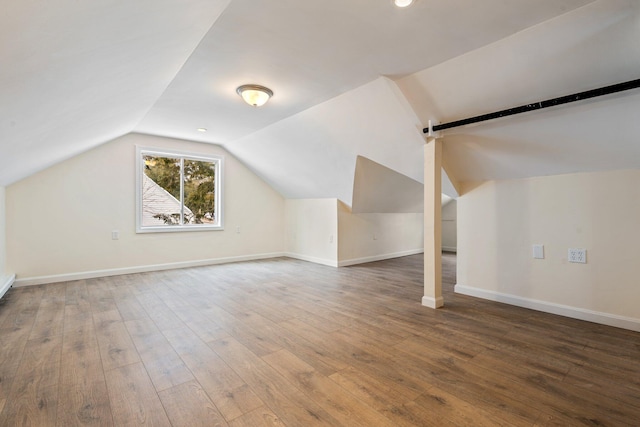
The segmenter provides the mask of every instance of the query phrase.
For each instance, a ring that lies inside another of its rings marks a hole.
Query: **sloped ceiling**
[[[160,97],[230,0],[145,0],[127,1],[105,0],[80,1],[74,0],[21,0],[2,2],[0,9],[0,185],[6,185],[60,161],[131,131]]]
[[[288,198],[335,197],[351,204],[356,157],[361,155],[416,180],[422,182],[422,128],[429,119],[446,121],[639,77],[638,1],[627,0],[418,0],[408,9],[396,9],[390,0],[294,0],[118,1],[25,0],[5,3],[0,19],[0,185],[6,185],[71,156],[132,131],[223,145]],[[635,136],[640,133],[629,118],[637,107],[637,95],[629,93],[583,104],[445,133],[444,156],[456,180],[466,181],[607,168],[635,167]],[[276,93],[264,108],[247,107],[235,93],[236,86],[246,83],[264,84]],[[609,131],[586,128],[585,120],[613,123]]]
[[[350,206],[352,201],[354,176],[357,156],[362,155],[411,178],[423,182],[423,140],[418,122],[393,82],[385,78],[379,78],[374,81],[287,118],[252,134],[226,145],[228,150],[255,171],[287,198],[338,198]]]
[[[398,85],[424,124],[433,119],[442,123],[640,78],[640,2],[633,0],[598,1],[489,45],[399,80]],[[442,132],[444,155],[453,174],[460,181],[479,181],[493,179],[508,179],[567,173],[640,167],[640,89]]]
[[[351,212],[356,214],[363,213],[419,213],[424,211],[424,185],[393,170],[362,156],[358,156],[356,162],[352,208]]]

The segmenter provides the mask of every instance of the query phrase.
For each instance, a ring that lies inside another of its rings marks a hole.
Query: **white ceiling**
[[[423,124],[433,120],[443,123],[640,78],[640,0],[605,0],[599,1],[438,65],[401,79],[397,83]],[[640,89],[450,130],[443,132],[444,154],[452,174],[458,181],[477,181],[640,167]]]
[[[138,0],[130,2],[111,0],[78,1],[74,0],[21,0],[1,2],[0,19],[0,185],[6,185],[55,163],[131,131],[159,98],[187,60],[228,2],[212,0]]]
[[[640,16],[638,0],[419,0],[408,9],[396,9],[390,0],[224,0],[152,0],[122,1],[23,0],[3,3],[0,28],[0,185],[7,185],[48,166],[131,131],[221,144],[287,197],[336,197],[351,204],[356,160],[359,154],[418,181],[422,181],[422,127],[430,119],[446,121],[640,77]],[[636,135],[640,135],[633,119],[640,95],[629,93],[445,133],[445,158],[455,179],[462,181],[636,166]],[[235,94],[235,87],[245,83],[264,84],[276,93],[270,102],[259,110],[248,106]],[[584,125],[593,121],[613,123],[607,132]],[[210,130],[204,134],[195,131],[202,126]]]
[[[417,213],[424,212],[424,185],[393,170],[364,157],[358,156],[356,162],[353,197],[351,213]]]

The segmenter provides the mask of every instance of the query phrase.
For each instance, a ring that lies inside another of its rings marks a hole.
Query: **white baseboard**
[[[338,262],[334,260],[320,258],[304,255],[303,254],[289,253],[289,252],[284,254],[284,256],[291,258],[310,262],[329,266],[334,267],[338,267]]]
[[[393,253],[383,254],[372,256],[360,258],[351,259],[343,260],[338,262],[338,267],[342,267],[377,261],[385,260],[390,259],[412,255],[423,253],[424,249],[422,248]]]
[[[640,332],[640,319],[627,317],[575,307],[521,297],[477,288],[456,284],[454,290],[457,293],[508,304],[563,316],[630,330]]]
[[[14,283],[16,275],[10,275],[12,276],[0,277],[0,297],[1,299],[8,290]]]
[[[454,247],[442,246],[442,251],[457,253],[457,247]]]
[[[149,265],[99,270],[56,275],[19,278],[16,279],[14,285],[18,287],[61,282],[111,276],[174,269],[212,265],[273,258],[285,256],[285,253],[268,253],[264,254],[259,254],[231,257],[189,261]]]
[[[436,309],[444,306],[444,301],[443,297],[433,298],[434,297],[423,296],[422,299],[422,305],[431,308]]]

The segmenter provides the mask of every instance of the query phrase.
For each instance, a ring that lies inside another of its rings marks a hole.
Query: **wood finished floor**
[[[455,256],[444,255],[445,308],[433,311],[422,306],[422,255],[338,269],[287,259],[280,259],[123,276],[13,289],[0,302],[0,426],[148,425],[159,426],[498,426],[640,426],[640,334],[453,294]]]

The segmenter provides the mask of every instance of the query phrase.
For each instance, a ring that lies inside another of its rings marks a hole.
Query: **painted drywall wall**
[[[211,260],[249,258],[282,253],[284,248],[284,198],[219,146],[138,134],[128,134],[13,184],[6,189],[6,208],[7,222],[12,225],[7,230],[7,265],[20,279],[44,276],[66,275],[76,273]],[[136,145],[224,156],[224,231],[209,231],[135,234],[135,149]],[[120,230],[120,240],[111,240],[111,230]]]
[[[338,205],[338,258],[340,266],[344,266],[414,254],[423,252],[424,248],[424,225],[422,213],[379,213],[353,214],[347,205],[341,202]]]
[[[363,156],[422,183],[423,175],[421,165],[423,141],[421,126],[404,97],[392,80],[381,77],[369,83],[278,122],[259,131],[228,144],[228,149],[288,199],[336,198],[350,205],[352,201],[353,183],[357,155]]]
[[[0,288],[5,281],[5,277],[8,276],[6,269],[6,223],[5,216],[6,218],[5,195],[5,187],[0,186]]]
[[[457,199],[450,199],[445,202],[443,202],[441,218],[442,228],[442,248],[444,251],[457,252]]]
[[[5,271],[6,250],[5,227],[6,229],[5,220],[5,187],[0,186],[0,278],[4,277]]]
[[[423,212],[424,206],[424,185],[419,182],[362,156],[357,156],[353,185],[351,211],[355,213],[416,213]]]
[[[458,199],[458,257],[456,291],[590,320],[640,330],[640,287],[637,282],[640,275],[640,226],[640,170],[626,170],[530,178],[518,180],[493,181],[468,186],[465,194]],[[587,264],[568,263],[567,248],[586,248]],[[544,244],[544,259],[532,259],[532,244]]]
[[[12,285],[14,281],[14,275],[10,275],[6,270],[6,239],[5,232],[6,228],[5,213],[6,212],[5,205],[5,187],[0,186],[0,297],[1,299]]]
[[[287,199],[285,203],[286,251],[288,256],[309,261],[332,266],[338,266],[338,236],[337,199]]]
[[[345,266],[419,253],[423,252],[423,215],[419,213],[380,213],[352,214],[350,207],[334,198],[327,199],[288,199],[285,203],[286,251],[288,256],[332,266]]]

